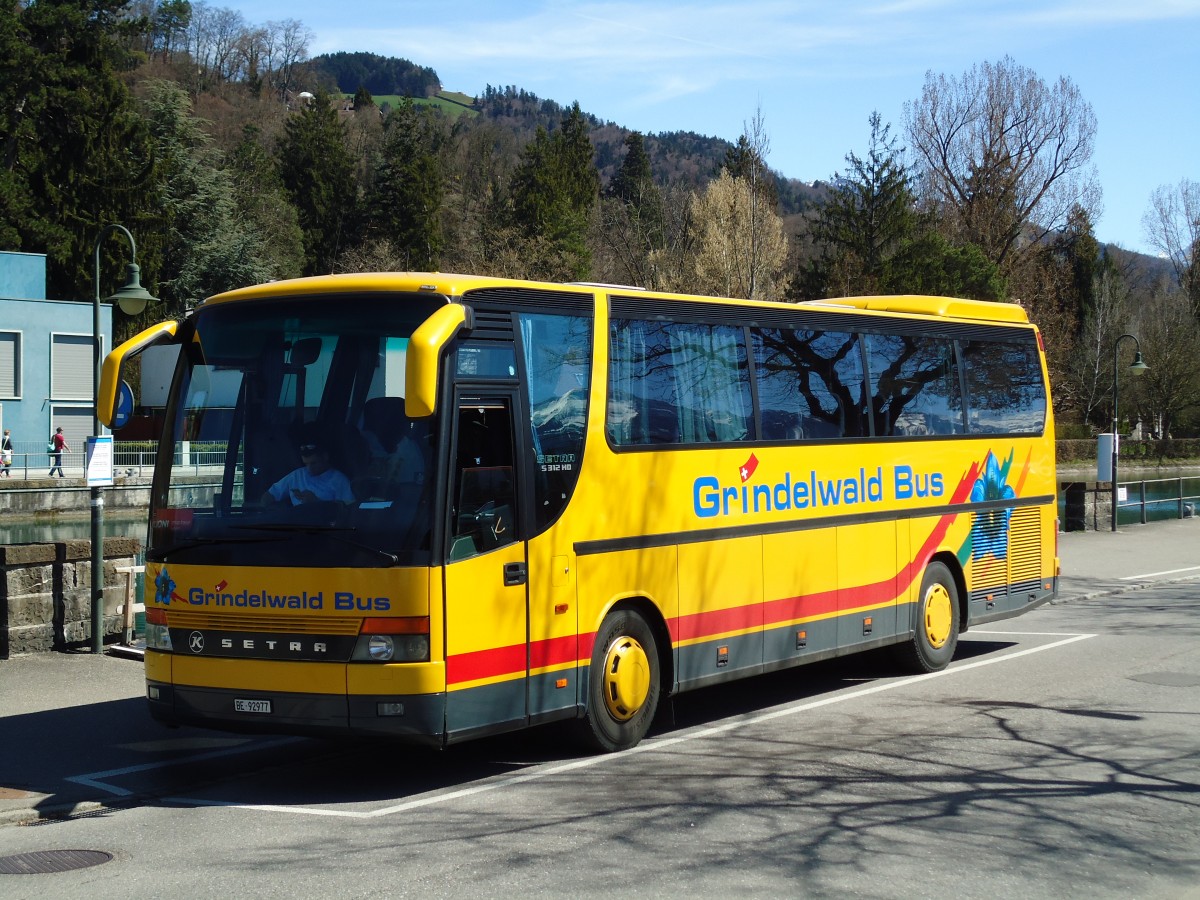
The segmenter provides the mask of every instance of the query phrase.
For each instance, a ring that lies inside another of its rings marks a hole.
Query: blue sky
[[[365,51],[404,58],[436,70],[446,89],[476,95],[490,85],[512,84],[565,105],[577,100],[586,113],[647,133],[681,130],[735,140],[760,109],[770,145],[767,164],[786,176],[811,181],[844,169],[847,152],[865,153],[873,109],[903,137],[904,104],[918,99],[928,71],[958,77],[975,64],[1009,56],[1050,83],[1065,75],[1097,113],[1098,133],[1093,160],[1103,189],[1103,211],[1095,226],[1098,239],[1149,253],[1141,222],[1154,188],[1200,177],[1200,0],[701,0],[452,2],[448,3],[360,0],[345,7],[325,0],[208,0],[211,7],[239,10],[250,25],[294,18],[313,31],[310,52]]]

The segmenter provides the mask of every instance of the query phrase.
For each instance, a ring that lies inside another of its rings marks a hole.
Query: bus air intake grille
[[[298,634],[343,635],[357,635],[362,620],[350,618],[285,617],[244,615],[170,610],[168,614],[168,624],[170,628],[205,630]]]
[[[1007,549],[1005,545],[1005,514],[1003,510],[973,514],[972,535],[972,583],[975,589],[986,590],[1004,589],[1008,582],[1008,564],[1005,554]]]
[[[1036,582],[1040,580],[1042,568],[1040,509],[1035,507],[1027,507],[1014,510],[1011,518],[1009,530],[1009,543],[1010,583],[1031,581]]]

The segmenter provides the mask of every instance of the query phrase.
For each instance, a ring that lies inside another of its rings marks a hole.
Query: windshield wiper
[[[236,543],[255,542],[253,543],[278,541],[283,538],[271,536],[273,537],[250,538],[248,539],[240,538],[236,540],[229,538],[194,538],[188,541],[175,544],[167,548],[160,550],[151,549],[146,551],[146,559],[155,562],[165,561],[170,554],[191,549],[200,546],[206,546]]]

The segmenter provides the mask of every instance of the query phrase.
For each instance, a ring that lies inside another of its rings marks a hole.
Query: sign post
[[[113,452],[113,435],[103,435],[101,436],[89,436],[86,441],[86,479],[89,487],[97,487],[110,486],[114,485]]]

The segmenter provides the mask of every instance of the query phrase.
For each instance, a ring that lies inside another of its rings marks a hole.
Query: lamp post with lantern
[[[1131,334],[1122,334],[1114,341],[1113,402],[1112,447],[1111,454],[1111,531],[1116,533],[1118,526],[1118,455],[1118,428],[1119,424],[1118,405],[1118,349],[1122,340],[1129,339],[1134,341],[1136,348],[1134,360],[1129,369],[1131,375],[1140,376],[1149,370],[1149,366],[1144,362],[1137,337]]]
[[[157,299],[140,285],[140,269],[136,262],[136,244],[132,235],[124,226],[111,224],[104,227],[97,237],[94,250],[93,349],[93,437],[99,437],[101,428],[98,406],[103,356],[102,351],[100,273],[100,249],[105,238],[115,232],[121,233],[128,239],[131,249],[130,262],[126,264],[126,283],[106,300],[117,303],[125,314],[132,316],[140,314],[149,302]],[[90,489],[91,519],[91,617],[92,651],[97,654],[103,653],[103,591],[104,587],[103,566],[103,497],[101,485],[93,484]]]

